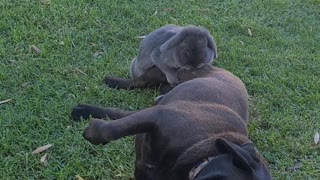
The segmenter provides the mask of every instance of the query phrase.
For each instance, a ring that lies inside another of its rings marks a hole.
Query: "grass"
[[[88,122],[74,123],[69,118],[71,108],[79,102],[118,107],[132,110],[150,106],[157,93],[157,89],[126,91],[106,88],[101,81],[106,74],[127,77],[131,60],[137,53],[140,40],[135,38],[169,23],[180,25],[194,24],[203,26],[210,30],[218,45],[219,58],[213,64],[229,70],[241,78],[246,85],[250,96],[250,137],[264,157],[268,160],[274,179],[317,179],[320,174],[319,145],[314,147],[313,136],[316,130],[320,131],[320,4],[320,0],[222,1],[196,0],[180,1],[157,1],[147,0],[135,1],[125,0],[121,1],[83,0],[74,1],[64,0],[24,0],[20,1],[0,0],[0,100],[13,99],[9,102],[0,105],[0,176],[4,179],[74,179],[77,174],[88,179],[127,179],[133,177],[134,150],[132,137],[113,142],[106,146],[92,146],[82,138],[81,134]],[[48,151],[49,166],[44,166],[39,159],[44,154],[31,155],[32,150],[49,143],[55,144]],[[285,170],[298,162],[302,164],[301,168],[295,171]],[[30,45],[38,47],[42,52],[36,53]],[[248,34],[248,29],[252,31],[252,36]]]

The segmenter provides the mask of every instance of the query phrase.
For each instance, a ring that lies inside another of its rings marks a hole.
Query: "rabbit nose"
[[[218,54],[216,49],[212,49],[214,50],[209,52],[213,54],[213,57],[214,59],[218,57]]]
[[[214,56],[215,59],[216,57],[217,59],[218,55],[215,51]]]
[[[189,64],[193,67],[191,68],[196,68],[200,67],[205,63],[207,62],[193,62],[195,63],[191,63]]]

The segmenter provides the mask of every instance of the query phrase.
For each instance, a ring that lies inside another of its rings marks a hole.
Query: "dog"
[[[248,119],[248,97],[246,88],[240,79],[226,70],[207,64],[200,68],[185,70],[180,70],[177,74],[182,83],[157,100],[154,106],[136,111],[127,111],[116,108],[100,107],[92,105],[80,104],[73,108],[71,115],[74,120],[91,116],[99,119],[93,119],[83,133],[84,138],[94,145],[100,144],[104,145],[110,142],[129,135],[136,135],[135,142],[136,157],[134,174],[136,179],[175,180],[186,179],[203,180],[207,179],[267,180],[272,179],[267,165],[249,138],[247,129]],[[108,122],[100,119],[107,117],[114,120]]]

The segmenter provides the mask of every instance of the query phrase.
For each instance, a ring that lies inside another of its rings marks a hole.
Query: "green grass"
[[[231,71],[242,79],[246,85],[250,96],[250,137],[264,157],[268,160],[274,179],[317,179],[320,175],[320,164],[319,146],[313,146],[313,135],[316,130],[320,130],[320,1],[316,0],[226,1],[195,0],[181,1],[159,1],[147,0],[135,1],[125,0],[121,1],[83,0],[74,1],[64,0],[0,0],[0,100],[14,99],[0,106],[0,177],[4,179],[72,179],[78,174],[84,178],[95,179],[127,179],[133,177],[134,150],[132,137],[113,142],[106,146],[92,146],[82,138],[82,132],[88,122],[73,123],[69,117],[71,108],[79,102],[118,107],[132,110],[150,106],[157,93],[157,89],[126,91],[119,91],[107,88],[103,85],[102,80],[106,74],[127,77],[131,60],[137,53],[140,40],[135,38],[169,23],[180,25],[195,24],[208,28],[217,42],[219,57],[213,64]],[[39,158],[44,154],[32,155],[33,149],[49,143],[55,144],[47,151],[49,158],[49,165],[44,167]],[[293,166],[297,161],[302,163],[301,169],[296,171],[286,171],[287,167]],[[41,48],[41,53],[36,53],[32,50],[31,45]],[[248,29],[252,30],[252,36],[248,36]],[[79,68],[84,74],[75,69]]]

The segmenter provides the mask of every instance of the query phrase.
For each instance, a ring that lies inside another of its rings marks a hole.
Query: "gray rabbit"
[[[191,25],[183,27],[172,25],[166,25],[150,33],[142,40],[137,57],[132,60],[130,73],[133,79],[131,80],[127,80],[120,78],[106,77],[105,81],[108,86],[120,89],[135,88],[144,87],[150,85],[154,85],[162,83],[166,81],[173,87],[181,82],[177,76],[177,71],[182,68],[187,70],[191,67],[196,68],[200,67],[204,64],[207,64],[212,62],[214,58],[217,58],[217,49],[214,41],[209,32],[205,28]],[[162,74],[162,77],[158,74]],[[156,77],[150,77],[152,76],[158,76]]]
[[[187,66],[197,67],[202,65],[200,64],[211,63],[213,59],[217,57],[217,52],[215,43],[207,30],[201,27],[191,26],[181,27],[173,25],[166,25],[150,33],[141,43],[138,55],[132,62],[131,67],[131,77],[136,78],[143,74],[153,66],[157,66],[166,76],[167,80],[171,85],[175,85],[179,83],[177,76],[177,69]]]

